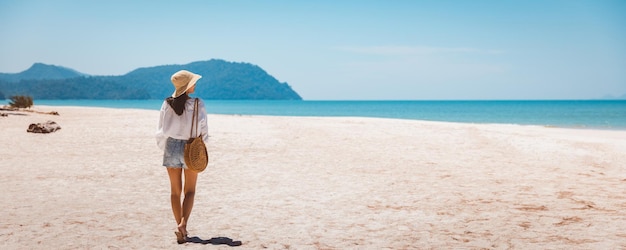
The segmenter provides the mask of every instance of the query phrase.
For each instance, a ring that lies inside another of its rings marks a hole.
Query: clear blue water
[[[210,101],[206,100],[208,113],[219,114],[267,115],[278,116],[343,116],[374,117],[474,123],[497,123],[582,128],[593,128],[626,130],[626,100],[587,100],[539,101]],[[162,100],[35,100],[35,105],[68,106],[82,106],[120,108],[131,108],[155,110],[160,108]]]

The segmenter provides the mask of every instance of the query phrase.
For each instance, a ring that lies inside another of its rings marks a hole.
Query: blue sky
[[[619,96],[626,94],[626,1],[583,0],[501,1],[429,1],[407,0],[380,1],[360,0],[330,1],[246,1],[240,0],[208,1],[70,1],[0,0],[0,72],[15,73],[25,70],[36,62],[64,66],[91,75],[122,75],[137,68],[167,64],[182,64],[214,58],[256,64],[280,81],[289,83],[305,100],[417,100],[482,99],[578,99],[601,98],[608,95]]]

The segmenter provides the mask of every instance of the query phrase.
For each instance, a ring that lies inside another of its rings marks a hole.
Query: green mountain
[[[43,64],[44,63],[35,63],[28,69],[22,72],[14,74],[8,73],[0,73],[0,80],[8,81],[12,82],[24,80],[30,80],[53,79],[63,79],[84,76],[86,75],[71,69],[59,66]]]
[[[73,77],[75,78],[57,79],[27,80],[22,80],[18,82],[0,82],[0,90],[6,98],[16,95],[27,95],[33,97],[34,100],[41,99],[150,99],[149,94],[145,90],[107,80],[102,77]]]
[[[0,92],[6,96],[19,95],[29,95],[35,99],[161,99],[171,95],[174,90],[170,80],[171,75],[182,68],[204,76],[198,81],[195,95],[205,99],[224,100],[299,100],[303,99],[286,83],[282,83],[254,64],[229,62],[223,60],[211,59],[213,60],[195,62],[184,65],[168,65],[140,68],[120,76],[89,76],[73,70],[61,67],[37,63],[27,70],[16,74],[0,74]]]

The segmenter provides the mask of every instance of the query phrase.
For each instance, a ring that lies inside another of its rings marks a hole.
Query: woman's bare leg
[[[183,210],[181,204],[182,182],[182,168],[166,168],[168,172],[169,177],[171,186],[171,205],[173,214],[177,224],[179,226],[182,221]]]
[[[197,178],[197,172],[189,170],[184,170],[184,176],[185,180],[184,187],[184,199],[182,205],[182,219],[179,223],[178,230],[185,235],[188,233],[186,229],[188,220],[193,207],[194,201],[195,193]]]

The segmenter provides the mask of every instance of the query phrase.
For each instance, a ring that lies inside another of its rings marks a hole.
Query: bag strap
[[[198,112],[198,98],[195,98],[194,108],[194,112],[192,116],[192,124],[190,132],[190,137],[188,138],[193,138],[193,130],[195,124],[196,134],[197,137],[198,133],[198,125],[199,121]]]

